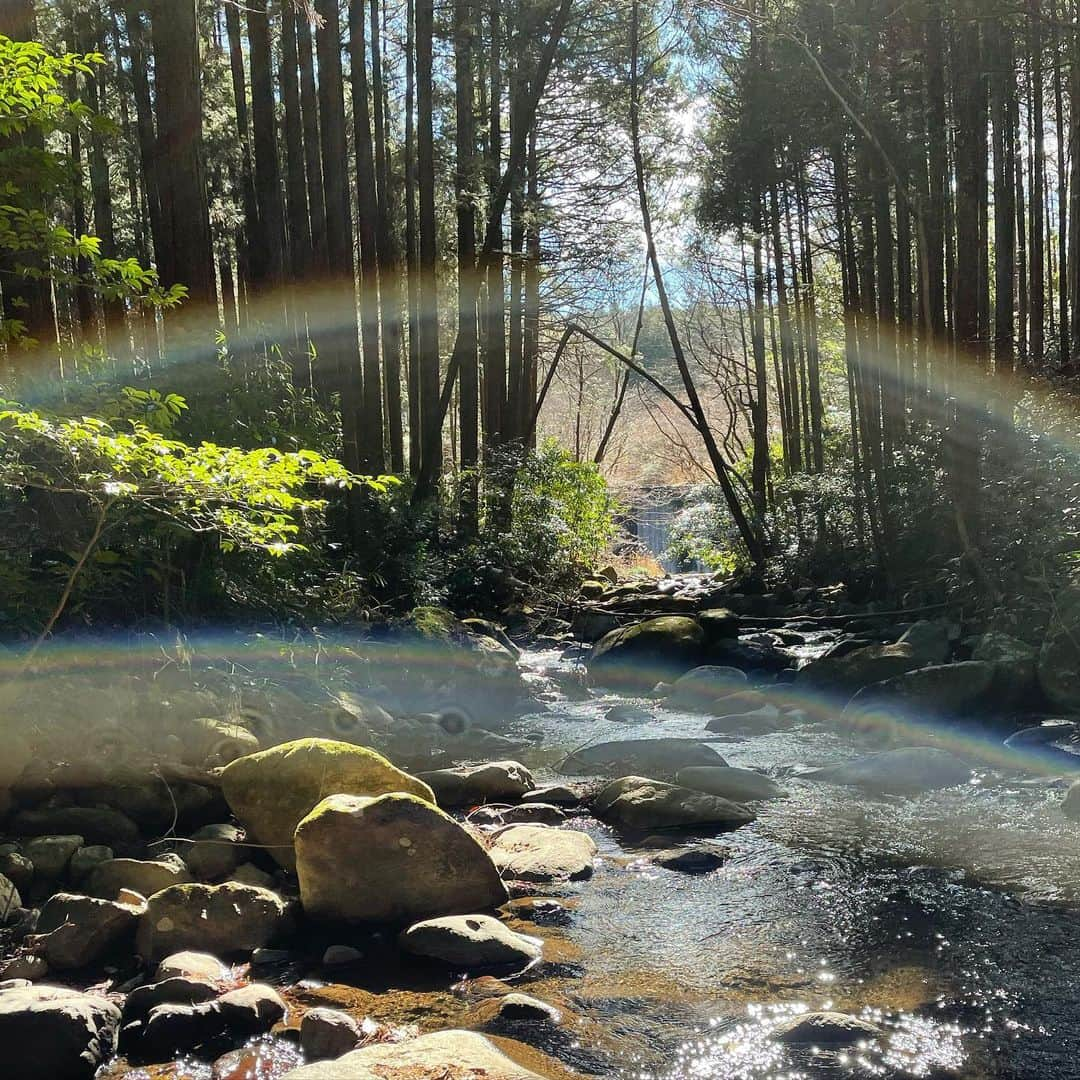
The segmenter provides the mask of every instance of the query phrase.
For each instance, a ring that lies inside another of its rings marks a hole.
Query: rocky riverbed
[[[650,583],[591,582],[570,621],[521,614],[502,627],[425,610],[380,640],[297,642],[251,638],[116,650],[101,642],[73,647],[10,697],[0,787],[5,795],[0,982],[0,1076],[218,1080],[407,1077],[424,1080],[554,1077],[1074,1076],[1079,1041],[1072,980],[1080,960],[1080,826],[1073,824],[1072,676],[1059,631],[1030,643],[1002,630],[973,632],[949,610],[890,613],[852,605],[839,588],[784,595],[740,591],[703,575]]]

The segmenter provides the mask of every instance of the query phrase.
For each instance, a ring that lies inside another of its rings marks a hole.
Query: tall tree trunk
[[[288,244],[290,258],[289,271],[293,282],[305,283],[313,268],[312,233],[309,213],[304,136],[304,120],[301,104],[296,16],[292,0],[280,0],[281,38],[281,63],[279,79],[283,106],[286,156]]]
[[[310,216],[313,269],[318,273],[325,273],[329,270],[328,253],[328,233],[322,164],[318,90],[316,86],[311,25],[306,17],[299,11],[296,15],[297,48],[300,71],[300,88],[308,203]]]
[[[226,4],[224,8],[230,59],[230,72],[239,141],[241,198],[243,213],[242,242],[238,244],[238,257],[240,276],[244,287],[262,275],[266,262],[265,245],[261,238],[251,142],[251,128],[247,97],[247,77],[245,69],[241,21],[238,5]]]
[[[486,268],[486,302],[484,324],[484,340],[485,448],[489,451],[504,441],[503,418],[506,407],[507,380],[506,374],[505,305],[503,270],[503,226],[501,213],[496,222],[489,214],[489,230],[494,227],[499,232],[496,242],[491,245]],[[500,4],[495,0],[490,8],[489,21],[490,26],[488,154],[487,169],[489,192],[496,193],[502,174],[502,97],[501,46],[502,26]]]
[[[1043,32],[1042,0],[1029,0],[1030,14],[1030,69],[1032,106],[1030,130],[1032,166],[1029,197],[1030,275],[1030,322],[1029,361],[1035,365],[1041,365],[1044,359],[1045,347],[1045,219],[1044,206],[1045,172]]]
[[[405,106],[405,239],[406,301],[408,326],[408,366],[409,474],[415,479],[419,474],[422,460],[421,447],[422,425],[420,406],[420,383],[419,340],[420,332],[417,233],[415,107],[415,0],[406,0],[406,40],[405,49],[406,71]]]
[[[1014,166],[1016,133],[1012,125],[1012,102],[1016,93],[1014,58],[1009,30],[998,27],[994,38],[996,59],[991,90],[991,107],[994,179],[994,244],[995,254],[994,355],[995,369],[1000,373],[1012,372],[1015,361],[1015,306],[1016,199]]]

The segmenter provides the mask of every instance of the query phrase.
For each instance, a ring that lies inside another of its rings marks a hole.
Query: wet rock
[[[851,1046],[880,1037],[884,1032],[878,1025],[858,1017],[836,1012],[821,1011],[798,1014],[782,1021],[773,1028],[773,1036],[777,1041],[787,1044],[807,1044],[832,1047]]]
[[[120,1019],[120,1010],[105,998],[59,987],[35,986],[30,988],[16,988],[0,992],[0,1075],[9,1080],[89,1080],[112,1052]]]
[[[212,810],[216,801],[220,802],[220,794],[203,785],[174,780],[167,787],[158,780],[150,780],[140,784],[112,784],[95,790],[91,795],[95,803],[108,806],[123,813],[148,832],[160,833],[174,825],[198,818]],[[186,757],[182,752],[179,757]]]
[[[710,847],[702,846],[657,853],[649,859],[654,864],[668,870],[690,874],[702,874],[709,873],[721,867],[726,862],[726,853]]]
[[[954,755],[942,749],[928,747],[916,747],[891,750],[864,756],[832,766],[801,774],[800,779],[859,787],[876,793],[906,795],[968,783],[971,775],[970,766]]]
[[[253,966],[269,966],[287,963],[291,959],[292,955],[288,949],[258,948],[253,951],[250,961]]]
[[[86,882],[87,891],[92,895],[112,900],[126,889],[148,897],[170,886],[184,884],[192,881],[192,877],[182,859],[175,855],[167,855],[157,860],[114,859],[100,864],[91,873]]]
[[[597,847],[590,837],[581,832],[538,825],[521,825],[506,829],[498,834],[488,852],[503,878],[538,883],[581,879],[591,876]]]
[[[991,630],[981,635],[972,650],[972,660],[1011,663],[1033,663],[1037,657],[1037,650],[1019,639],[1000,631]]]
[[[497,907],[507,900],[506,890],[489,855],[470,833],[434,805],[412,795],[396,793],[370,798],[336,794],[322,801],[300,824],[296,831],[297,870],[303,907],[311,918],[350,922],[407,922],[435,915],[456,914]]]
[[[637,774],[672,777],[681,769],[696,766],[722,766],[728,763],[708,744],[695,739],[657,738],[599,743],[576,750],[565,758],[557,767],[558,772],[569,775],[602,775],[615,776]]]
[[[450,807],[516,800],[536,787],[531,771],[516,761],[501,761],[478,765],[444,769],[417,774],[417,778],[433,790],[438,805]]]
[[[356,1020],[345,1012],[317,1006],[305,1013],[300,1025],[300,1045],[307,1061],[321,1061],[340,1057],[357,1046],[361,1037],[361,1029]]]
[[[293,836],[299,823],[327,795],[377,796],[389,792],[405,792],[427,802],[434,803],[434,794],[427,785],[397,768],[379,754],[359,746],[322,739],[300,739],[232,762],[222,771],[222,789],[230,807],[256,841],[267,846],[271,856],[288,869],[294,869]]]
[[[581,795],[570,787],[556,784],[533,789],[522,797],[522,804],[528,804],[534,802],[553,805],[563,808],[571,808],[579,806],[581,802]]]
[[[489,620],[480,618],[467,618],[462,620],[462,624],[470,633],[495,640],[512,655],[515,660],[520,657],[520,650],[508,636],[505,629]]]
[[[5,850],[0,855],[0,874],[13,883],[18,890],[25,891],[29,889],[33,880],[35,869],[32,861],[19,851],[15,845],[5,845]]]
[[[651,722],[655,719],[652,713],[641,707],[628,704],[621,704],[610,707],[605,714],[605,720],[612,722],[638,724]]]
[[[1000,665],[982,661],[966,661],[960,663],[922,667],[884,680],[864,688],[854,695],[845,708],[845,714],[856,714],[865,707],[872,711],[879,705],[895,703],[904,707],[950,715],[964,715],[988,706],[998,706],[1006,700],[998,679]]]
[[[83,844],[83,837],[76,835],[37,836],[25,842],[22,847],[22,853],[31,861],[36,876],[48,879],[56,879],[64,875],[74,854]]]
[[[234,825],[226,823],[205,825],[192,834],[193,844],[186,850],[184,858],[189,870],[197,879],[212,882],[228,878],[247,855],[247,850],[241,846],[245,838],[244,833]]]
[[[162,1004],[194,1005],[216,999],[221,992],[220,986],[209,980],[188,976],[173,976],[163,980],[137,987],[126,997],[123,1008],[123,1016],[125,1024],[144,1019],[154,1008]]]
[[[170,886],[149,898],[148,909],[141,917],[137,933],[136,947],[139,955],[148,961],[155,961],[171,953],[187,949],[206,950],[222,956],[243,952],[267,945],[288,931],[291,922],[285,902],[277,894],[265,889],[228,882],[220,885],[188,884]]]
[[[67,806],[63,807],[48,807],[21,811],[14,816],[11,823],[11,832],[20,836],[78,835],[91,844],[133,844],[139,841],[139,829],[132,820],[119,811],[95,807]]]
[[[529,824],[558,826],[565,820],[566,816],[563,810],[555,806],[536,802],[514,806],[489,805],[477,808],[469,816],[469,821],[475,825],[492,825]]]
[[[719,665],[707,665],[697,667],[678,678],[671,686],[664,701],[669,708],[708,712],[713,702],[746,686],[747,678],[744,672],[736,668]]]
[[[561,1011],[556,1007],[530,995],[518,992],[512,992],[481,1004],[476,1010],[473,1021],[474,1026],[489,1028],[496,1031],[506,1026],[513,1026],[519,1024],[543,1024],[555,1027],[560,1026],[563,1020]]]
[[[230,968],[214,955],[203,952],[185,950],[168,955],[158,963],[155,973],[155,979],[159,982],[173,978],[184,978],[207,981],[219,987],[224,986],[231,977]]]
[[[274,878],[271,874],[249,862],[240,865],[229,876],[229,880],[239,883],[265,888],[272,888],[274,884]]]
[[[69,873],[72,880],[79,883],[88,876],[95,867],[114,858],[114,852],[110,847],[103,845],[91,845],[78,848],[71,857],[69,865]]]
[[[767,704],[751,712],[724,715],[710,719],[706,725],[706,730],[713,733],[762,734],[784,729],[789,726],[791,721],[786,718],[775,705]]]
[[[286,1016],[287,1010],[285,1002],[273,988],[264,984],[253,983],[230,991],[218,998],[215,1004],[225,1019],[231,1032],[246,1036],[258,1034],[269,1030],[273,1025]]]
[[[18,890],[10,879],[0,874],[0,926],[7,925],[15,920],[22,905],[22,900]]]
[[[696,620],[687,616],[670,615],[646,620],[608,633],[593,647],[587,662],[590,680],[597,685],[649,688],[662,678],[676,676],[693,668],[699,661],[704,641],[704,631]]]
[[[523,968],[540,959],[543,947],[538,939],[514,932],[496,918],[484,915],[463,915],[421,921],[411,926],[399,936],[399,944],[404,951],[414,956],[437,961],[462,970],[509,966]]]
[[[602,820],[625,829],[642,830],[657,828],[688,828],[707,825],[734,830],[753,821],[755,815],[744,805],[686,788],[639,776],[628,776],[608,784],[595,796],[592,806],[594,814]]]
[[[945,663],[950,653],[950,636],[948,623],[942,620],[921,620],[912,624],[898,639],[898,643],[911,646],[922,665],[936,665]]]
[[[321,961],[322,965],[326,967],[340,967],[358,963],[363,960],[364,956],[363,952],[351,946],[338,944],[328,946],[323,955]]]
[[[141,912],[136,908],[102,899],[58,892],[45,904],[38,921],[37,933],[43,937],[42,945],[50,968],[57,971],[84,967],[94,962],[127,937],[132,936]]]
[[[129,1056],[144,1061],[159,1062],[168,1060],[178,1055],[212,1048],[216,1050],[223,1049],[230,1039],[228,1023],[213,1000],[196,1004],[165,1003],[155,1006],[144,1019],[125,1026],[121,1035]]]
[[[756,712],[769,706],[775,706],[764,692],[757,690],[742,690],[734,693],[730,693],[713,701],[710,705],[708,711],[711,716],[715,718]]]
[[[542,925],[567,925],[571,920],[572,914],[569,908],[558,900],[542,897],[524,897],[511,901],[506,907],[507,912],[514,917]]]
[[[796,683],[851,696],[860,689],[922,666],[923,661],[914,647],[906,643],[864,646],[842,655],[828,654],[813,660],[800,669],[796,677]]]
[[[736,802],[748,802],[783,797],[785,793],[771,778],[752,770],[727,766],[723,767],[694,767],[682,770],[676,775],[676,783],[682,786]]]
[[[287,1073],[280,1080],[385,1080],[389,1077],[407,1077],[411,1080],[440,1080],[474,1078],[486,1080],[544,1080],[540,1074],[521,1066],[479,1033],[459,1030],[445,1030],[397,1043],[382,1043],[355,1050],[334,1061],[315,1063]]]
[[[14,955],[0,965],[0,978],[15,981],[36,982],[44,978],[48,973],[48,963],[44,957],[33,953],[23,953]]]
[[[727,608],[710,608],[700,612],[696,617],[704,632],[707,643],[737,638],[742,620],[739,615]]]

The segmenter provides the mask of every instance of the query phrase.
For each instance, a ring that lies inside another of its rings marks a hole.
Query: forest
[[[1080,1036],[1072,979],[1080,952],[1080,4],[1065,0],[0,0],[0,778],[0,1076],[24,1080],[509,1080],[1073,1077]]]

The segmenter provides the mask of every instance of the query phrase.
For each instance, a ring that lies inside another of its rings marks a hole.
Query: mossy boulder
[[[848,696],[865,687],[906,673],[920,667],[926,662],[912,644],[905,642],[864,646],[842,655],[825,655],[810,662],[798,672],[797,683]]]
[[[590,680],[595,684],[647,689],[664,680],[669,680],[690,670],[700,662],[705,636],[701,625],[690,616],[666,615],[642,621],[607,633],[593,648],[587,662]]]
[[[472,834],[425,799],[401,792],[374,797],[334,794],[320,802],[296,828],[296,857],[302,904],[308,917],[330,921],[404,923],[437,916],[463,914],[492,909],[506,902],[507,891],[491,858]]]
[[[296,859],[292,847],[296,826],[321,800],[330,795],[378,796],[391,792],[403,792],[433,804],[436,798],[429,786],[392,765],[386,758],[366,748],[331,740],[309,738],[289,742],[231,762],[222,772],[222,790],[232,811],[246,827],[251,838],[264,845],[282,866],[293,870]]]

